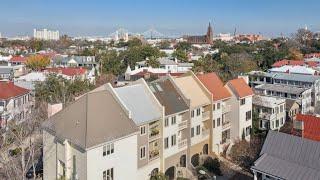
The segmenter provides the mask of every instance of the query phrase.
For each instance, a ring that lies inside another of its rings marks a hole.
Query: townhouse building
[[[317,105],[317,104],[320,100],[320,76],[302,74],[282,73],[274,73],[257,71],[253,71],[249,73],[250,85],[252,87],[263,84],[272,84],[287,85],[290,90],[290,87],[306,88],[310,88],[311,90],[311,106],[313,110]]]
[[[10,81],[0,81],[0,127],[3,128],[7,125],[8,122],[13,120],[17,123],[24,121],[27,118],[31,111],[31,108],[33,104],[33,98],[30,90],[22,88],[18,86],[14,85],[14,83]]]
[[[225,145],[229,144],[245,135],[245,139],[249,140],[251,128],[252,91],[242,78],[230,81],[224,86],[217,74],[197,75],[190,72],[178,77],[167,76],[148,83],[143,78],[122,87],[113,87],[109,84],[104,85],[82,96],[66,108],[52,116],[43,124],[44,132],[43,138],[44,148],[44,178],[49,180],[62,177],[66,178],[87,179],[148,179],[158,172],[163,172],[169,180],[181,177],[195,178],[192,172],[202,159],[213,153],[219,154]]]
[[[285,106],[286,104],[286,100],[281,98],[272,97],[266,96],[256,95],[254,96],[253,97],[253,112],[258,114],[259,122],[259,129],[264,130],[279,130],[284,124],[286,120],[286,110]]]
[[[227,102],[231,99],[231,94],[228,90],[224,85],[220,78],[214,73],[209,73],[207,74],[202,74],[196,75],[199,79],[210,92],[212,95],[212,148],[212,152],[219,154],[231,143],[230,135],[231,127],[231,106],[229,102]]]
[[[139,129],[137,147],[137,165],[138,179],[146,179],[150,178],[150,173],[152,172],[163,171],[163,167],[161,163],[160,157],[162,157],[163,145],[162,127],[164,112],[163,106],[159,103],[146,83],[142,78],[133,84],[124,87],[114,88],[114,90],[121,103],[128,109],[131,114],[131,118]],[[177,134],[170,136],[171,141],[177,142]],[[167,148],[169,144],[165,142],[164,146]]]
[[[164,141],[163,152],[163,159],[164,173],[169,177],[188,177],[189,172],[187,168],[187,159],[190,159],[190,155],[188,150],[190,141],[190,114],[188,100],[184,97],[182,93],[176,86],[172,77],[168,76],[166,77],[149,83],[149,87],[164,108],[165,112],[164,122],[162,123],[163,143]]]
[[[304,114],[308,113],[313,112],[313,109],[311,105],[312,103],[311,92],[313,91],[309,88],[302,88],[279,84],[260,84],[262,85],[255,86],[255,92],[258,94],[267,96],[276,97],[295,100],[300,106],[301,108],[301,112]]]
[[[175,76],[174,81],[177,86],[182,93],[190,102],[190,142],[189,147],[191,167],[195,167],[199,164],[199,160],[202,155],[208,155],[211,151],[212,147],[210,142],[212,126],[212,96],[211,94],[200,81],[192,72],[187,73],[182,76],[176,77]]]
[[[43,125],[43,150],[44,172],[43,177],[48,180],[59,179],[102,179],[106,180],[123,179],[138,179],[136,173],[138,166],[137,158],[138,154],[135,149],[138,145],[138,128],[132,119],[128,109],[121,104],[110,84],[108,84],[106,89],[97,91],[90,92],[82,96],[73,103],[59,112],[49,118]]]
[[[231,97],[229,101],[229,102],[231,106],[231,112],[230,116],[231,120],[231,131],[230,136],[231,140],[246,139],[244,140],[250,141],[250,137],[252,126],[252,98],[254,94],[253,91],[248,85],[244,78],[240,77],[241,78],[234,79],[227,82],[225,86],[231,93]]]

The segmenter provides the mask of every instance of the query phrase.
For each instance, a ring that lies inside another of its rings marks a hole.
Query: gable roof
[[[254,95],[253,91],[245,81],[243,78],[237,78],[239,79],[235,79],[228,81],[227,85],[235,92],[238,97],[242,98],[247,96],[251,96]]]
[[[188,110],[188,106],[181,95],[178,92],[171,81],[167,78],[163,78],[152,82],[149,85],[149,86],[151,90],[162,105],[164,106],[165,110],[165,115],[175,114],[176,113]]]
[[[270,130],[265,141],[262,149],[260,153],[260,158],[254,163],[253,170],[257,170],[277,177],[282,179],[299,180],[297,179],[311,180],[320,179],[320,143],[306,139],[291,135],[283,133]]]
[[[14,85],[14,83],[10,81],[0,81],[0,99],[4,100],[9,99],[26,94],[30,92],[29,90],[18,86]]]
[[[190,75],[182,76],[174,78],[174,81],[185,97],[190,100],[190,104],[191,108],[195,108],[201,106],[212,103],[211,102],[211,99],[207,96],[205,90],[202,88],[200,83],[198,83],[196,77],[195,78],[193,74]]]
[[[197,76],[199,79],[204,85],[212,94],[214,102],[215,101],[225,99],[231,97],[231,95],[229,91],[228,91],[226,87],[224,87],[223,83],[219,77],[216,73],[212,72],[213,73],[201,74],[197,75]]]
[[[304,65],[304,61],[302,60],[288,60],[285,59],[278,61],[273,64],[272,67],[280,67],[285,65],[289,65],[300,66]]]
[[[303,123],[303,137],[306,138],[317,141],[320,141],[320,118],[312,115],[297,114],[296,119],[298,121],[302,121]]]
[[[157,106],[155,102],[152,98],[154,98],[151,93],[149,94],[147,87],[146,88],[144,84],[133,84],[135,85],[123,86],[125,87],[114,88],[114,90],[118,96],[131,113],[133,121],[138,125],[139,125],[156,120],[160,119],[162,115],[162,111]]]
[[[88,148],[132,134],[138,130],[135,124],[128,116],[125,110],[120,105],[112,94],[107,90],[98,91],[90,92],[80,97],[79,99],[56,114],[43,123],[43,128],[57,137],[63,140],[68,139],[71,143],[84,150]]]
[[[22,56],[14,56],[8,61],[13,62],[18,62],[25,63],[27,60],[27,58]]]

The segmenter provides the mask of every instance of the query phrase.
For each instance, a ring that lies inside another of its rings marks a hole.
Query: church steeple
[[[208,44],[212,44],[213,42],[213,32],[210,21],[209,23],[207,31],[206,38]]]

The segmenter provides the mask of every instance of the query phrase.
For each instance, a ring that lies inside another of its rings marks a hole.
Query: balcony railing
[[[152,128],[151,127],[149,136],[150,140],[156,139],[160,137],[160,130],[157,128]]]
[[[182,139],[184,140],[179,140],[178,143],[178,148],[182,148],[186,146],[187,146],[187,139]]]
[[[210,130],[208,129],[204,130],[202,130],[202,136],[205,137],[209,135],[210,134]]]
[[[205,121],[209,119],[210,117],[210,111],[205,111],[207,112],[203,112],[202,115],[202,120]]]
[[[152,160],[153,160],[159,157],[159,150],[153,150],[149,152],[149,159]]]
[[[226,113],[231,111],[231,105],[223,105],[222,108],[222,113]]]
[[[188,122],[186,119],[185,121],[181,121],[178,125],[179,130],[186,128],[187,128],[187,122]]]
[[[231,124],[229,120],[227,121],[223,121],[222,123],[222,127],[223,129],[227,129],[227,128],[231,127]]]

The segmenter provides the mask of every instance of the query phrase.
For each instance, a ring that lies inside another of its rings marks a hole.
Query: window
[[[114,180],[114,177],[113,168],[109,169],[107,171],[107,180]]]
[[[246,127],[246,136],[250,135],[251,133],[251,126],[247,126],[249,127]]]
[[[176,144],[176,135],[172,135],[171,138],[171,146],[175,146]]]
[[[272,130],[274,127],[274,121],[272,121]]]
[[[215,104],[213,104],[213,111],[215,111]]]
[[[112,143],[110,144],[108,144],[107,147],[107,155],[113,154],[114,152],[114,144]]]
[[[217,103],[217,109],[220,109],[220,103]]]
[[[104,144],[103,149],[103,156],[106,156],[106,146]]]
[[[164,146],[166,150],[169,146],[169,141],[168,137],[164,139]]]
[[[103,171],[103,180],[106,180],[106,171]]]
[[[221,122],[221,118],[217,118],[217,127],[219,127]]]
[[[171,119],[171,123],[172,125],[176,124],[176,116],[173,116]]]
[[[140,147],[140,159],[144,159],[146,156],[146,146],[142,146],[144,147]]]
[[[247,111],[246,114],[246,120],[250,120],[251,118],[251,111]]]
[[[192,110],[191,112],[191,116],[193,119],[194,115],[194,110]]]
[[[215,120],[213,118],[213,124],[212,125],[214,129],[215,127]]]
[[[280,112],[282,113],[284,109],[283,106],[285,105],[281,105],[280,108]]]
[[[283,121],[284,117],[283,119],[282,117],[280,122],[282,126],[284,122]]]
[[[169,123],[169,119],[167,118],[165,118],[165,127],[168,127]]]
[[[244,105],[246,103],[245,98],[244,98],[240,100],[240,105]]]
[[[141,127],[140,128],[140,135],[145,135],[146,133],[146,128],[147,127],[143,126]]]
[[[200,114],[200,108],[198,108],[197,111],[197,116],[201,115]]]
[[[191,137],[194,137],[194,128],[191,128]]]
[[[196,128],[196,134],[199,135],[200,133],[200,126],[199,124]]]
[[[279,126],[279,120],[277,118],[276,123],[276,128],[280,127]]]

